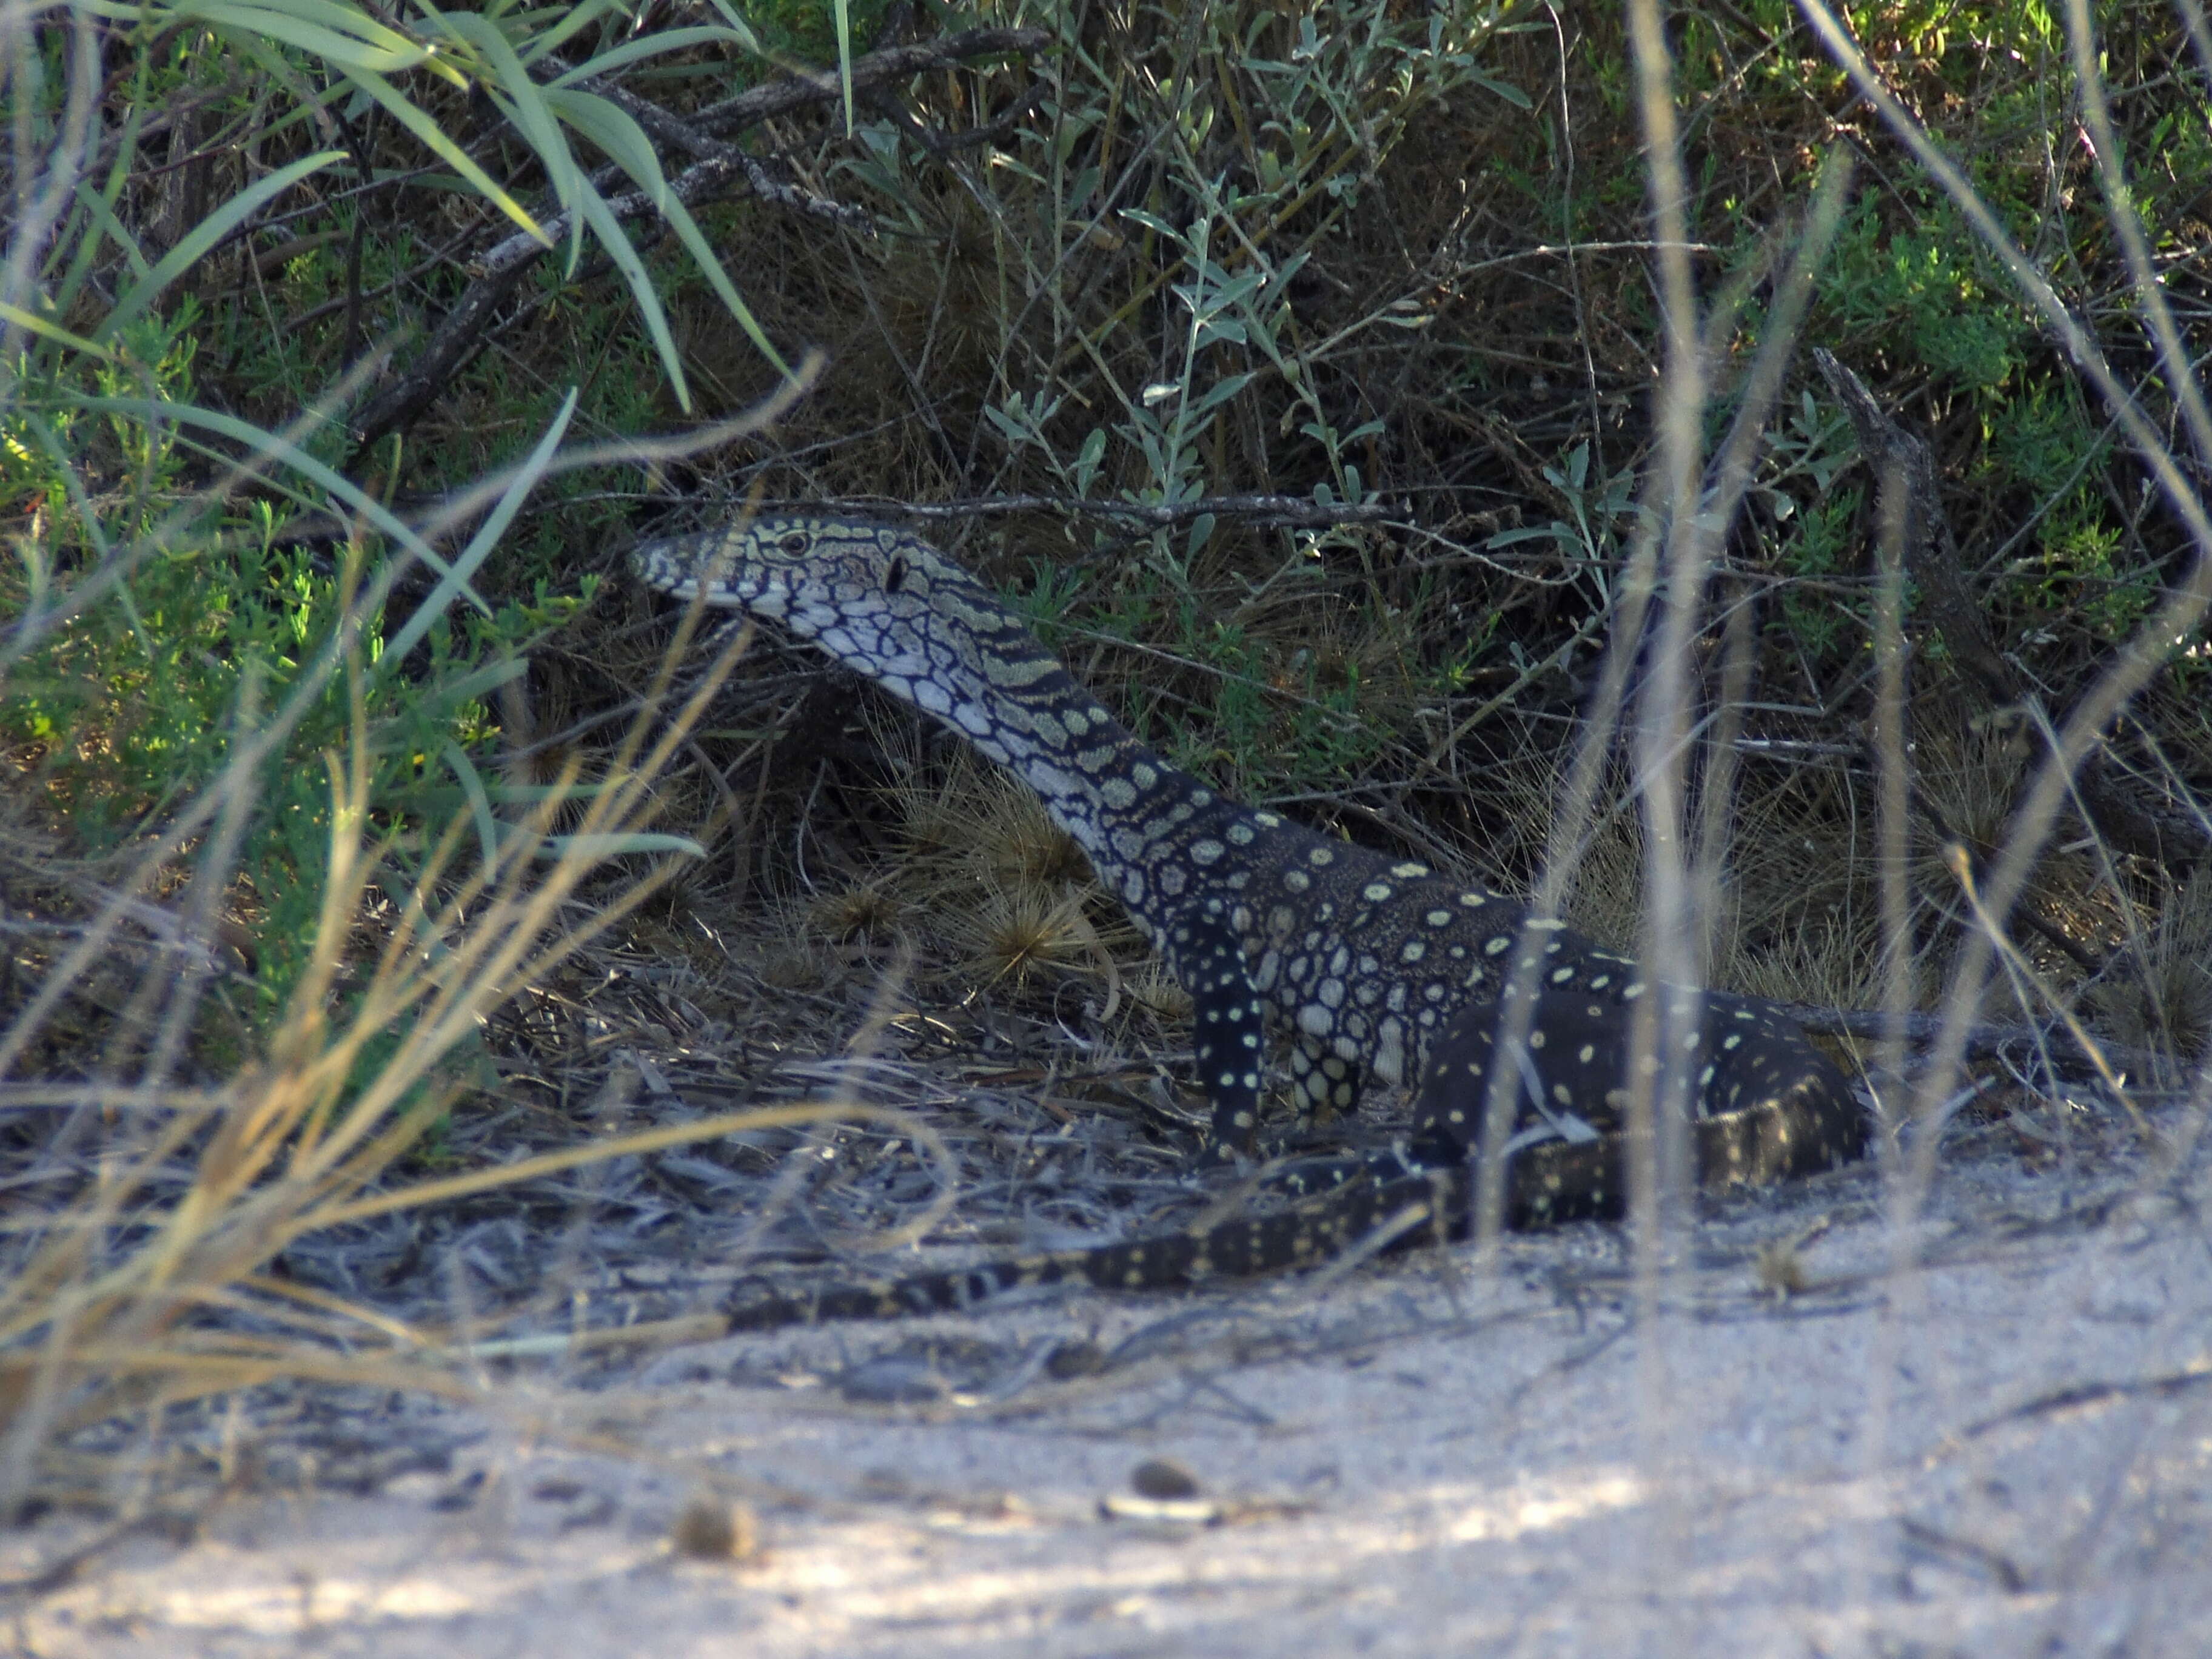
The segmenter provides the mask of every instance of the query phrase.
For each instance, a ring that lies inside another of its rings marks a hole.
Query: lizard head
[[[641,582],[687,602],[704,593],[704,603],[774,619],[854,667],[938,713],[936,700],[917,683],[943,678],[950,669],[983,673],[999,660],[1045,659],[1041,648],[988,588],[921,539],[895,526],[816,515],[756,517],[731,527],[645,543],[630,554],[631,568]]]
[[[629,555],[632,571],[642,583],[689,602],[705,586],[706,604],[781,619],[805,633],[807,619],[825,611],[913,614],[927,608],[933,593],[950,587],[973,588],[973,580],[925,544],[896,527],[860,520],[799,515],[752,517],[730,527],[643,543]]]

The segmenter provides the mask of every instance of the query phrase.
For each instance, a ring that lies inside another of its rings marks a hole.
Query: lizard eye
[[[786,534],[780,538],[778,544],[782,552],[794,556],[805,553],[807,546],[807,538],[803,532],[793,532]]]
[[[894,556],[889,563],[884,578],[884,585],[887,592],[896,593],[900,591],[908,574],[908,562],[902,556]]]

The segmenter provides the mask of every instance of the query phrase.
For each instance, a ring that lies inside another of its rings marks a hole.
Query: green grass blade
[[[76,204],[56,246],[75,246],[63,277],[52,285],[46,301],[54,314],[70,314],[95,266],[102,238],[89,233],[89,225],[113,223],[113,204],[136,169],[140,112],[134,106],[127,114],[116,140],[114,160],[106,185],[97,192],[89,192],[81,181],[73,193]],[[133,240],[125,234],[121,240],[130,258],[143,263]]]
[[[580,781],[568,784],[538,785],[485,785],[486,796],[494,805],[540,805],[550,800],[565,803],[592,801],[618,785],[607,781],[593,783]],[[409,801],[428,812],[445,811],[466,804],[466,794],[457,787],[422,786],[409,791]]]
[[[575,167],[556,122],[541,97],[542,88],[534,82],[508,36],[489,18],[477,12],[449,12],[438,15],[441,29],[473,47],[489,74],[488,82],[507,96],[513,105],[512,118],[552,176],[556,194],[564,206],[570,205]]]
[[[546,84],[552,88],[562,88],[585,78],[610,74],[636,61],[701,45],[725,42],[760,56],[766,56],[757,38],[748,29],[696,26],[671,30],[623,42],[572,69]]]
[[[352,85],[373,99],[483,197],[492,203],[515,224],[546,248],[552,246],[551,240],[531,214],[481,168],[428,115],[407,99],[381,76],[346,70],[343,76]]]
[[[757,55],[766,58],[768,54],[759,43],[745,21],[735,9],[730,0],[708,0],[714,10],[721,15],[729,27],[744,37]]]
[[[254,40],[270,39],[289,44],[327,63],[373,74],[394,75],[431,63],[451,80],[454,72],[435,63],[432,48],[390,29],[353,8],[322,3],[320,0],[296,0],[283,5],[231,4],[228,0],[186,0],[178,15],[199,19],[222,32]]]
[[[425,689],[422,708],[429,712],[436,712],[471,700],[481,699],[501,686],[527,674],[528,662],[523,658],[507,658],[484,665],[454,679],[442,680]]]
[[[639,306],[682,409],[689,414],[691,403],[681,360],[647,270],[629,240],[598,191],[585,179],[581,204],[583,214],[628,283]]]
[[[732,315],[764,356],[788,382],[796,376],[769,341],[761,325],[728,279],[719,257],[683,202],[672,195],[665,210],[665,216]]]
[[[443,745],[442,756],[461,785],[477,831],[483,867],[488,870],[497,867],[500,830],[482,778],[465,751],[450,740]]]
[[[379,672],[390,672],[412,650],[440,616],[467,589],[468,580],[492,550],[543,472],[574,412],[579,393],[572,387],[550,425],[466,547],[403,627],[387,642],[377,664]]]
[[[536,67],[547,54],[556,52],[570,40],[610,15],[619,15],[627,26],[632,0],[586,0],[557,16],[551,27],[532,35],[518,49],[526,62]],[[504,11],[504,7],[494,6],[495,14]]]
[[[851,33],[848,0],[833,0],[832,9],[836,34],[840,78],[845,120],[845,137],[852,137],[854,129],[854,106],[852,75]]]
[[[503,684],[527,674],[530,666],[526,657],[504,657],[456,677],[434,680],[413,689],[410,708],[418,720],[449,720],[465,702],[481,700]],[[418,729],[405,723],[395,723],[382,730],[372,732],[367,742],[369,752],[381,754],[411,751],[420,747]],[[489,793],[495,801],[508,799],[510,791],[492,787]]]
[[[113,198],[92,191],[88,185],[79,183],[75,192],[76,201],[102,234],[122,251],[136,281],[143,281],[151,273],[152,266],[113,209]],[[87,242],[96,248],[99,238],[87,237]]]
[[[596,859],[639,854],[678,853],[704,860],[705,848],[691,838],[666,832],[631,832],[620,834],[586,834],[547,836],[540,846],[540,856],[557,856],[567,853]]]
[[[476,49],[492,76],[487,85],[496,88],[496,100],[540,161],[557,202],[571,213],[573,224],[566,275],[574,276],[582,249],[582,226],[575,213],[583,177],[555,115],[507,36],[490,20],[477,13],[455,12],[442,15],[443,27]]]
[[[649,195],[656,208],[665,210],[667,197],[665,176],[650,140],[634,118],[607,99],[571,88],[546,88],[544,100],[551,112],[602,150]]]
[[[31,333],[75,350],[112,362],[113,354],[102,345],[62,328],[41,316],[0,301],[0,319]]]

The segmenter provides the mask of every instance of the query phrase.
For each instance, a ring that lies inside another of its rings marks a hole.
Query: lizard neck
[[[1050,817],[1081,847],[1098,877],[1116,892],[1146,932],[1157,934],[1184,903],[1184,884],[1162,868],[1165,854],[1200,831],[1224,836],[1233,823],[1251,832],[1273,819],[1222,797],[1200,779],[1165,761],[1091,696],[1024,630],[1015,630],[1022,648],[1005,636],[992,641],[986,670],[965,652],[949,674],[942,663],[928,682],[884,676],[881,683],[970,742],[984,757],[1016,774],[1036,793]]]

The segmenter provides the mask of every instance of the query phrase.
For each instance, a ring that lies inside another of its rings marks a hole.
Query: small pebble
[[[1097,1344],[1084,1340],[1061,1342],[1053,1352],[1044,1364],[1047,1374],[1057,1381],[1098,1374],[1106,1368],[1108,1355]]]
[[[1132,1489],[1140,1496],[1160,1500],[1189,1499],[1197,1497],[1201,1490],[1200,1482],[1187,1468],[1172,1460],[1155,1458],[1139,1464],[1131,1476]]]
[[[678,1554],[696,1560],[726,1562],[749,1559],[757,1549],[757,1527],[750,1510],[740,1504],[704,1495],[691,1499],[677,1516],[670,1530],[670,1545]]]

